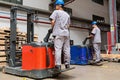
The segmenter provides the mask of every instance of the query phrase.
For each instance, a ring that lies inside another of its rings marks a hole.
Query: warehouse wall
[[[69,37],[73,40],[74,40],[75,45],[81,45],[83,41],[89,34],[88,32],[90,31],[86,30],[81,29],[83,30],[79,29],[71,28],[70,33],[71,36]],[[87,41],[87,43],[88,43],[88,42]]]
[[[9,11],[10,13],[10,10],[8,8],[0,7],[0,16],[5,16],[9,17],[10,15]],[[11,25],[9,24],[10,22],[10,20],[8,20],[0,18],[0,27],[6,27]],[[6,12],[7,12],[7,13],[6,14]]]
[[[104,0],[104,5],[101,5],[96,3],[91,0],[75,0],[75,1],[67,5],[66,7],[72,8],[73,12],[73,16],[75,16],[81,18],[92,20],[92,15],[94,14],[105,18],[105,23],[109,23],[109,10],[108,6],[109,8],[108,1],[109,0]],[[31,0],[27,1],[29,0],[23,0],[23,5],[24,5],[37,8],[45,10],[49,10],[49,3],[52,1],[50,0],[43,0],[42,2],[37,0],[35,1]],[[118,14],[119,16],[120,11]]]
[[[100,5],[92,2],[91,0],[75,0],[75,2],[74,2],[70,5],[66,5],[69,7],[73,9],[73,15],[77,17],[88,19],[92,20],[92,12],[95,12],[96,16],[97,15],[99,14],[100,16],[104,14],[106,14],[103,16],[106,16],[107,12],[106,10],[107,8],[108,7],[104,8],[105,9],[105,13],[104,10],[102,10],[103,6]],[[83,30],[79,29],[71,28],[70,33],[71,31],[71,39],[74,40],[75,45],[77,45],[81,44],[81,43],[86,36],[88,36],[88,32],[87,30]],[[35,23],[35,34],[38,34],[39,38],[39,41],[43,41],[42,40],[46,34],[48,29],[50,28],[50,25],[46,24]],[[40,1],[35,1],[33,4],[33,0],[29,0],[30,1],[28,2],[27,2],[28,0],[23,0],[24,1],[23,3],[24,5],[38,8],[46,10],[48,10],[48,6],[49,2],[46,1],[48,0],[45,0],[40,3]],[[18,25],[18,29],[19,27],[20,31],[26,32],[26,27],[27,23],[26,22],[18,21],[17,23]],[[0,27],[9,27],[10,25],[10,21],[5,19],[0,19]],[[45,21],[47,20],[48,22],[48,16],[46,15],[41,15],[43,14],[39,15],[41,18],[41,20],[45,20]],[[9,10],[9,9],[2,7],[0,7],[0,12],[5,11],[5,12],[9,12]],[[86,26],[82,26],[81,23],[82,22],[77,21],[77,23],[74,23],[81,27],[85,27]],[[104,45],[105,45],[107,40],[106,37],[106,33],[105,36],[104,36],[101,38],[105,40],[103,44]],[[2,15],[9,16],[11,15],[8,13],[9,14],[0,13],[1,17]],[[95,6],[96,8],[96,6],[100,9],[101,9],[101,13],[99,12],[100,10],[95,10],[97,9],[93,7]],[[24,18],[26,17],[19,16],[17,17]],[[84,7],[86,6],[82,4],[85,4],[89,7]],[[44,4],[44,6],[42,5],[40,4]],[[103,1],[107,2],[106,0]],[[23,15],[25,15],[24,13]],[[107,16],[109,16],[108,14]]]
[[[69,3],[66,7],[72,8],[73,12],[73,16],[75,16],[81,18],[92,20],[92,16],[93,14],[96,15],[100,16],[105,18],[105,22],[108,23],[109,23],[109,13],[108,9],[109,11],[108,5],[108,1],[106,0],[104,0],[104,6],[101,5],[96,3],[91,0],[76,0],[70,4]],[[82,30],[72,29],[71,32],[71,39],[74,39],[75,44],[80,44],[81,41],[83,41],[84,37],[88,35],[88,31],[84,30]],[[102,37],[105,41],[103,41],[102,46],[106,45],[107,44],[106,33],[104,33]],[[32,7],[42,8],[44,6],[39,7],[37,7],[41,5],[32,5]],[[27,4],[29,6],[31,6],[32,3],[29,3],[29,5]],[[46,10],[50,10],[48,9],[47,9],[48,7],[46,6]],[[38,33],[42,36],[45,34],[42,34]],[[42,3],[46,2],[48,0],[46,0],[43,2]],[[38,2],[36,1],[37,2],[36,4],[40,3],[38,0]],[[24,4],[25,6],[27,2],[25,2]],[[78,25],[80,25],[80,22],[78,22]],[[49,4],[48,2],[45,4]],[[104,49],[104,47],[101,48]],[[23,0],[25,1],[27,0]],[[39,28],[38,26],[37,28]]]
[[[70,30],[70,36],[71,40],[74,40],[74,44],[77,45],[83,44],[82,43],[82,41],[86,38],[84,37],[88,36],[88,31],[87,30],[83,30],[72,28]],[[35,27],[36,25],[35,29],[35,33],[39,35],[39,41],[42,41],[46,34],[48,29],[52,26],[44,24],[43,24],[36,24]],[[84,35],[83,36],[83,34],[84,34]]]
[[[105,17],[105,22],[108,23],[109,23],[109,13],[108,9],[109,11],[108,5],[108,1],[106,0],[104,0],[104,6],[96,3],[91,0],[75,0],[75,1],[67,5],[66,7],[72,8],[73,10],[73,16],[74,16],[86,19],[92,20],[92,16],[93,14],[103,17]],[[26,0],[23,0],[23,5],[24,5],[37,8],[47,10],[49,10],[49,3],[52,1],[50,0],[42,0],[42,2],[39,0],[28,0],[30,1]]]
[[[92,20],[92,16],[93,14],[96,15],[100,16],[105,18],[105,22],[108,23],[109,23],[109,13],[108,9],[109,11],[108,5],[108,1],[106,0],[104,0],[104,6],[96,3],[91,0],[76,0],[72,3],[67,5],[67,7],[72,8],[73,12],[73,16],[75,16],[86,19]]]
[[[49,10],[49,5],[51,1],[52,0],[23,0],[23,5],[37,8],[45,10]]]
[[[107,45],[107,32],[101,32],[102,37],[101,38],[102,42],[101,45],[101,49],[104,50],[105,50],[105,47],[103,46]]]
[[[77,45],[81,44],[81,43],[86,36],[88,35],[88,31],[87,30],[83,30],[74,28],[71,28],[70,33],[72,34],[70,35],[72,40],[74,40],[74,44]],[[47,24],[36,23],[34,24],[35,26],[35,35],[36,33],[39,37],[39,42],[43,40],[43,39],[47,33],[47,31],[50,27],[51,29],[51,25]],[[27,23],[22,21],[21,21],[17,21],[17,26],[20,31],[24,32],[28,31],[26,30],[27,28],[26,29]],[[0,16],[8,16],[9,18],[10,14],[10,10],[8,8],[0,7]],[[10,27],[10,20],[6,19],[4,19],[0,18],[0,28],[5,27]],[[40,17],[40,21],[45,21],[50,22],[48,20],[48,16],[46,15],[40,14],[39,17],[40,15],[39,19]],[[26,14],[22,13],[23,14],[19,13],[18,16],[19,14],[18,18],[21,18],[26,19],[26,16],[25,18]]]

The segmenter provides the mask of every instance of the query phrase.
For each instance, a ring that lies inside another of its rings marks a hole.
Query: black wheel
[[[53,74],[52,77],[54,78],[59,77],[60,73],[56,73],[58,74]]]
[[[7,73],[5,71],[5,67],[3,65],[2,69],[2,73]]]

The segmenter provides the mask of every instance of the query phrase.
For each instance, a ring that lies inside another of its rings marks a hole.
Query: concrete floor
[[[67,72],[62,73],[58,78],[53,78],[43,79],[46,80],[119,80],[120,78],[120,63],[114,63],[104,62],[104,65],[102,66],[91,66],[89,65],[85,66],[75,65],[72,65],[76,67],[75,69]],[[13,75],[3,74],[1,71],[0,74],[0,80],[34,80],[32,79],[26,78],[14,76]]]

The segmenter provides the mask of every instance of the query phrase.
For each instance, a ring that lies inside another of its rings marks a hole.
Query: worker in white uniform
[[[97,22],[95,21],[93,21],[92,24],[93,29],[91,33],[87,38],[90,39],[94,38],[93,39],[93,43],[92,41],[94,49],[96,56],[95,63],[99,63],[101,59],[100,52],[101,54],[101,32],[97,25]]]
[[[53,27],[53,31],[52,35],[55,36],[54,40],[55,56],[55,66],[56,64],[55,68],[60,69],[61,69],[61,59],[62,49],[64,53],[64,60],[65,68],[70,68],[70,35],[69,31],[70,21],[70,17],[67,12],[66,13],[63,9],[64,5],[64,1],[62,0],[56,0],[55,4],[56,10],[53,10],[55,11],[51,14],[50,18],[52,27]]]

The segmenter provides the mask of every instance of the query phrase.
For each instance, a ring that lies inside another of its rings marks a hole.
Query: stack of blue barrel
[[[91,47],[85,46],[71,46],[71,63],[70,61],[71,64],[80,65],[87,65],[89,60],[92,60],[93,59],[92,52],[93,52]]]

